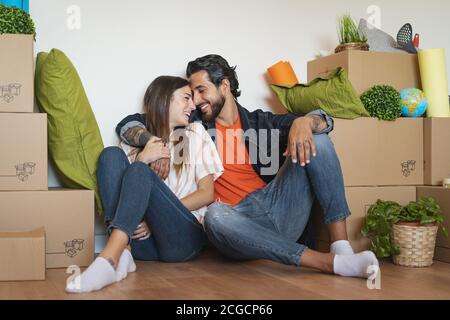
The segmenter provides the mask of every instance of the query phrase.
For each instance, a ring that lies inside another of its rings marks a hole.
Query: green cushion
[[[63,185],[70,188],[84,188],[96,191],[96,208],[99,213],[103,212],[96,181],[96,167],[98,158],[104,147],[98,126],[77,71],[65,54],[59,50],[54,49],[49,53],[40,52],[37,57],[35,78],[36,96],[41,111],[48,114],[48,143],[50,156]]]
[[[297,84],[293,86],[284,86],[272,85],[273,90],[280,101],[290,112],[307,113],[319,108],[325,111],[329,116],[338,118],[351,119],[359,117],[370,117],[359,97],[348,78],[346,71],[342,68],[337,68],[325,77],[320,77],[311,81],[307,84]]]

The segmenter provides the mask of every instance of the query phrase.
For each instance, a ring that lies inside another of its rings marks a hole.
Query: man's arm
[[[150,139],[152,135],[148,132],[146,128],[136,127],[131,127],[122,134],[121,136],[126,143],[132,146],[139,147],[145,147],[145,146]]]
[[[132,146],[137,147],[143,148],[150,139],[152,135],[147,131],[145,123],[145,115],[137,113],[136,114],[130,115],[124,118],[116,127],[116,132],[121,140],[128,144]]]
[[[136,114],[130,115],[124,118],[116,127],[116,132],[122,141],[132,146],[140,148],[144,148],[152,136],[146,128],[145,121],[145,115],[137,113]],[[150,168],[163,180],[167,179],[170,169],[170,159],[165,159],[166,158],[155,161],[149,164]]]

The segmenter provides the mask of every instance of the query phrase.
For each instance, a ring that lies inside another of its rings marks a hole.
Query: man
[[[226,256],[240,260],[263,258],[286,264],[311,267],[324,272],[353,277],[369,277],[369,266],[378,266],[378,261],[371,251],[354,254],[347,237],[345,220],[350,214],[345,197],[342,173],[336,153],[327,133],[332,130],[333,122],[323,111],[318,110],[306,115],[291,114],[277,115],[259,110],[249,112],[236,101],[240,94],[236,71],[219,55],[208,55],[190,62],[186,68],[197,110],[192,120],[202,122],[214,139],[226,171],[215,183],[215,203],[210,205],[205,216],[204,227],[211,242]],[[330,253],[319,253],[297,242],[308,221],[314,197],[318,199],[323,210],[331,241]],[[145,128],[145,116],[136,114],[127,117],[117,126],[116,131],[124,141],[135,146],[144,147],[151,135]],[[166,162],[160,160],[150,166],[164,179],[168,171]],[[273,163],[281,159],[282,168],[274,170]]]

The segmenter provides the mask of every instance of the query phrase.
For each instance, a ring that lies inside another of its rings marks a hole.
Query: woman
[[[188,81],[179,77],[163,76],[154,80],[148,88],[144,98],[144,107],[147,114],[147,129],[153,135],[143,150],[132,156],[134,150],[129,150],[130,160],[123,150],[117,147],[106,148],[100,155],[97,172],[100,194],[105,210],[105,221],[108,226],[109,239],[104,249],[87,270],[66,285],[66,291],[75,293],[95,291],[125,278],[129,272],[134,272],[136,268],[133,257],[140,260],[174,262],[186,261],[194,258],[201,250],[206,240],[202,225],[206,208],[214,199],[214,181],[223,173],[223,168],[212,140],[200,123],[189,124],[190,113],[195,109]],[[164,182],[149,168],[149,164],[159,159],[170,157],[171,166],[169,176]],[[140,239],[135,239],[137,234]]]

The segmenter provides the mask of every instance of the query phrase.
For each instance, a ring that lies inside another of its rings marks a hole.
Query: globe
[[[421,117],[425,112],[428,106],[428,101],[425,96],[424,92],[416,88],[409,88],[400,92],[401,99],[402,113],[402,117]]]

